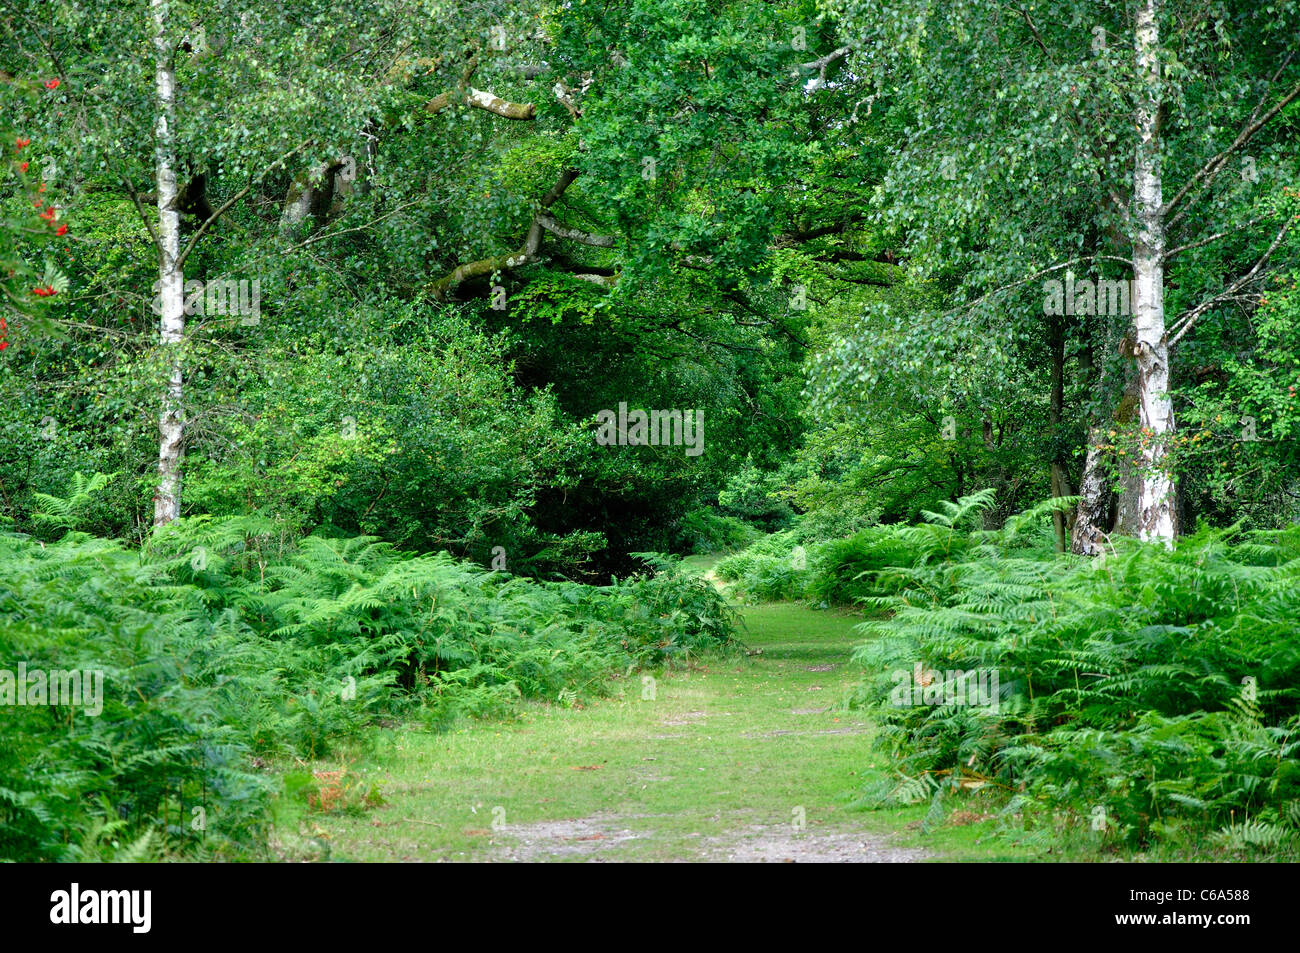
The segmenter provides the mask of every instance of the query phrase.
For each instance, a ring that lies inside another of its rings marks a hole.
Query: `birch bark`
[[[1135,160],[1133,208],[1138,234],[1133,251],[1134,285],[1133,305],[1139,417],[1144,439],[1141,454],[1142,469],[1138,505],[1139,534],[1142,539],[1161,540],[1171,547],[1176,531],[1174,484],[1164,465],[1167,440],[1176,427],[1169,392],[1170,379],[1168,341],[1165,328],[1163,294],[1163,260],[1165,249],[1159,127],[1160,87],[1158,0],[1140,0],[1135,19],[1135,42],[1140,90],[1136,113],[1138,142]]]
[[[161,405],[160,418],[159,479],[155,499],[154,525],[164,525],[180,516],[180,487],[184,430],[182,406],[183,388],[182,347],[185,332],[184,283],[180,265],[180,222],[174,137],[176,105],[176,88],[171,47],[167,38],[168,0],[151,0],[152,25],[154,33],[157,116],[155,130],[155,163],[157,191],[159,273],[160,341],[168,368]]]

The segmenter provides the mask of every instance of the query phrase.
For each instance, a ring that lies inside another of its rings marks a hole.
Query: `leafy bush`
[[[343,352],[298,354],[297,338],[262,354],[260,365],[243,358],[230,369],[229,410],[217,416],[211,432],[187,457],[187,506],[217,517],[256,512],[285,522],[304,533],[325,527],[337,534],[378,536],[405,548],[430,552],[451,549],[458,555],[488,560],[493,546],[505,547],[515,569],[548,547],[561,549],[566,558],[581,558],[606,545],[598,533],[548,534],[533,525],[536,497],[568,482],[568,462],[591,441],[589,435],[562,417],[554,399],[544,392],[527,393],[514,384],[506,363],[505,342],[454,320],[418,313],[407,320],[428,319],[434,326],[412,330],[398,343],[376,328],[364,330],[366,362],[354,359],[362,340]],[[535,561],[538,572],[572,564],[555,557]]]
[[[713,510],[705,508],[691,511],[682,517],[679,524],[681,532],[695,553],[710,553],[737,550],[754,543],[762,534],[750,524],[736,517],[719,514]]]
[[[75,534],[47,547],[14,535],[0,534],[0,559],[7,570],[0,582],[0,666],[13,676],[19,668],[102,673],[102,712],[95,716],[70,707],[45,704],[5,706],[0,761],[0,860],[114,859],[117,849],[148,856],[164,845],[217,856],[245,850],[254,842],[270,784],[248,765],[248,706],[272,688],[270,652],[232,614],[207,612],[197,589],[175,585],[117,544]],[[196,831],[194,806],[207,814]]]
[[[482,570],[446,555],[412,556],[370,537],[287,539],[265,518],[184,519],[155,534],[143,554],[76,532],[48,545],[13,533],[0,534],[0,558],[9,571],[0,583],[0,669],[102,671],[103,714],[49,705],[7,706],[0,754],[0,859],[59,860],[172,855],[251,856],[264,849],[267,811],[278,784],[255,764],[325,754],[330,743],[383,716],[424,717],[439,724],[457,716],[502,712],[521,697],[570,699],[602,692],[610,675],[730,644],[732,613],[714,588],[660,560],[658,571],[599,588],[567,583],[541,583]],[[53,521],[76,512],[55,500]],[[195,828],[193,809],[201,808],[205,823]]]
[[[873,526],[862,530],[847,539],[832,540],[815,547],[812,561],[814,569],[805,592],[810,598],[835,604],[848,605],[879,591],[879,584],[872,575],[893,567],[911,567],[921,555],[896,526]]]
[[[992,491],[983,491],[954,502],[939,503],[940,512],[924,512],[928,521],[912,526],[894,524],[869,526],[846,538],[817,542],[808,525],[769,535],[740,552],[721,560],[715,568],[717,577],[735,583],[739,593],[758,599],[806,599],[849,606],[873,595],[894,591],[901,583],[895,571],[958,558],[969,544],[969,528],[995,500]]]
[[[897,569],[898,591],[867,600],[885,615],[859,626],[870,640],[855,652],[870,672],[859,697],[878,711],[884,726],[879,742],[898,759],[900,783],[869,792],[870,801],[941,799],[955,790],[977,788],[1013,791],[1005,811],[1022,819],[1058,814],[1083,833],[1101,816],[1103,835],[1136,847],[1212,834],[1228,849],[1294,846],[1300,823],[1300,773],[1294,769],[1300,745],[1300,658],[1293,631],[1300,604],[1300,531],[1245,535],[1204,529],[1172,550],[1130,542],[1103,560],[1028,558],[1008,533],[972,533],[959,559]],[[997,705],[969,705],[942,696],[943,671],[997,673]],[[894,694],[917,668],[935,687],[934,705]]]
[[[765,536],[739,552],[726,557],[718,562],[714,569],[715,574],[722,579],[733,582],[741,581],[754,571],[762,559],[788,559],[792,556],[796,545],[796,535],[792,530]]]
[[[737,595],[762,600],[796,599],[802,597],[807,584],[807,554],[797,545],[797,531],[790,530],[766,536],[744,550],[725,558],[718,563],[713,572],[720,578],[734,583]]]
[[[752,524],[757,524],[769,531],[778,531],[785,528],[794,518],[794,510],[780,498],[785,474],[759,469],[751,458],[746,460],[744,465],[730,477],[725,488],[718,493],[718,502],[725,511]]]
[[[257,519],[184,520],[156,536],[150,553],[180,579],[200,586],[215,608],[235,610],[265,637],[293,644],[313,657],[296,668],[301,671],[328,671],[332,680],[371,678],[393,686],[399,694],[417,696],[443,714],[494,709],[516,697],[556,697],[559,691],[594,686],[608,673],[629,664],[658,662],[680,647],[696,650],[724,647],[731,638],[731,612],[713,588],[662,560],[654,577],[638,576],[611,586],[593,587],[564,582],[539,582],[484,570],[446,555],[413,556],[371,537],[305,538],[290,551],[266,557],[269,524]],[[196,568],[194,554],[202,552],[202,568]]]

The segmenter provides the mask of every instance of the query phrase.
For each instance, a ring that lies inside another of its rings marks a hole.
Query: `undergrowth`
[[[0,532],[0,671],[102,672],[102,712],[84,704],[13,703],[0,705],[0,860],[52,860],[262,856],[266,849],[269,806],[282,787],[272,766],[328,754],[331,743],[381,719],[418,719],[437,727],[458,717],[505,714],[521,697],[570,702],[607,691],[610,678],[642,666],[671,664],[732,645],[732,612],[712,587],[661,559],[647,573],[603,587],[538,582],[482,570],[444,554],[412,556],[369,537],[284,539],[270,523],[251,516],[217,520],[199,517],[180,521],[157,533],[142,552],[73,531],[51,544]],[[54,499],[49,523],[68,526],[76,506]]]
[[[1051,503],[1015,517],[997,532],[975,528],[991,497],[979,493],[930,514],[918,525],[873,527],[843,540],[810,544],[803,569],[791,566],[796,534],[786,532],[723,561],[716,571],[753,595],[857,602],[867,614],[854,657],[867,671],[854,702],[872,709],[881,726],[876,743],[894,759],[895,778],[863,792],[860,804],[929,803],[926,827],[938,824],[966,798],[1001,816],[1001,829],[1012,836],[1089,850],[1295,857],[1300,831],[1300,654],[1293,627],[1300,614],[1300,528],[1269,532],[1203,529],[1179,540],[1174,549],[1119,539],[1105,557],[1093,560],[1054,553],[1048,513]]]

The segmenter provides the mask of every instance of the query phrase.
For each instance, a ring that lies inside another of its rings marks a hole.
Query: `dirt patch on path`
[[[933,856],[923,849],[891,846],[887,838],[862,831],[796,831],[789,825],[772,826],[748,825],[719,836],[706,837],[681,845],[681,855],[671,859],[684,862],[787,863],[910,863]],[[601,813],[589,817],[510,826],[500,832],[500,838],[511,843],[497,845],[492,860],[530,862],[565,859],[593,862],[616,862],[622,860],[616,850],[636,840],[654,838],[655,831],[633,830],[625,822],[652,816]]]
[[[716,846],[717,856],[709,859],[740,863],[911,863],[931,856],[926,850],[891,846],[886,839],[860,831],[795,831],[791,826],[750,827],[733,833],[734,841],[724,837]]]
[[[761,732],[742,733],[740,737],[749,738],[769,738],[791,736],[867,734],[870,728],[865,726],[817,730],[813,731],[807,730],[776,730]]]
[[[512,825],[502,830],[501,835],[514,843],[501,846],[497,859],[512,861],[541,861],[562,858],[596,859],[597,855],[639,838],[648,837],[647,833],[633,831],[620,824],[620,819],[617,815],[599,814],[586,818],[540,822],[524,825]]]

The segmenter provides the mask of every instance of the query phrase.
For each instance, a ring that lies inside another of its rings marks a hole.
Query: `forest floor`
[[[652,687],[638,673],[612,683],[611,695],[577,708],[530,702],[513,721],[470,722],[441,733],[413,725],[373,731],[356,750],[311,767],[342,786],[377,790],[383,802],[364,810],[312,812],[299,828],[318,849],[315,859],[367,861],[639,861],[884,862],[938,860],[1030,860],[1034,852],[991,837],[993,819],[969,811],[953,813],[937,830],[919,832],[927,806],[865,812],[850,806],[866,781],[887,776],[886,758],[871,748],[872,724],[843,704],[858,675],[850,662],[855,616],[789,604],[741,607],[747,653],[693,662],[689,668],[657,674]],[[301,852],[302,837],[283,834],[279,847],[286,858]]]

